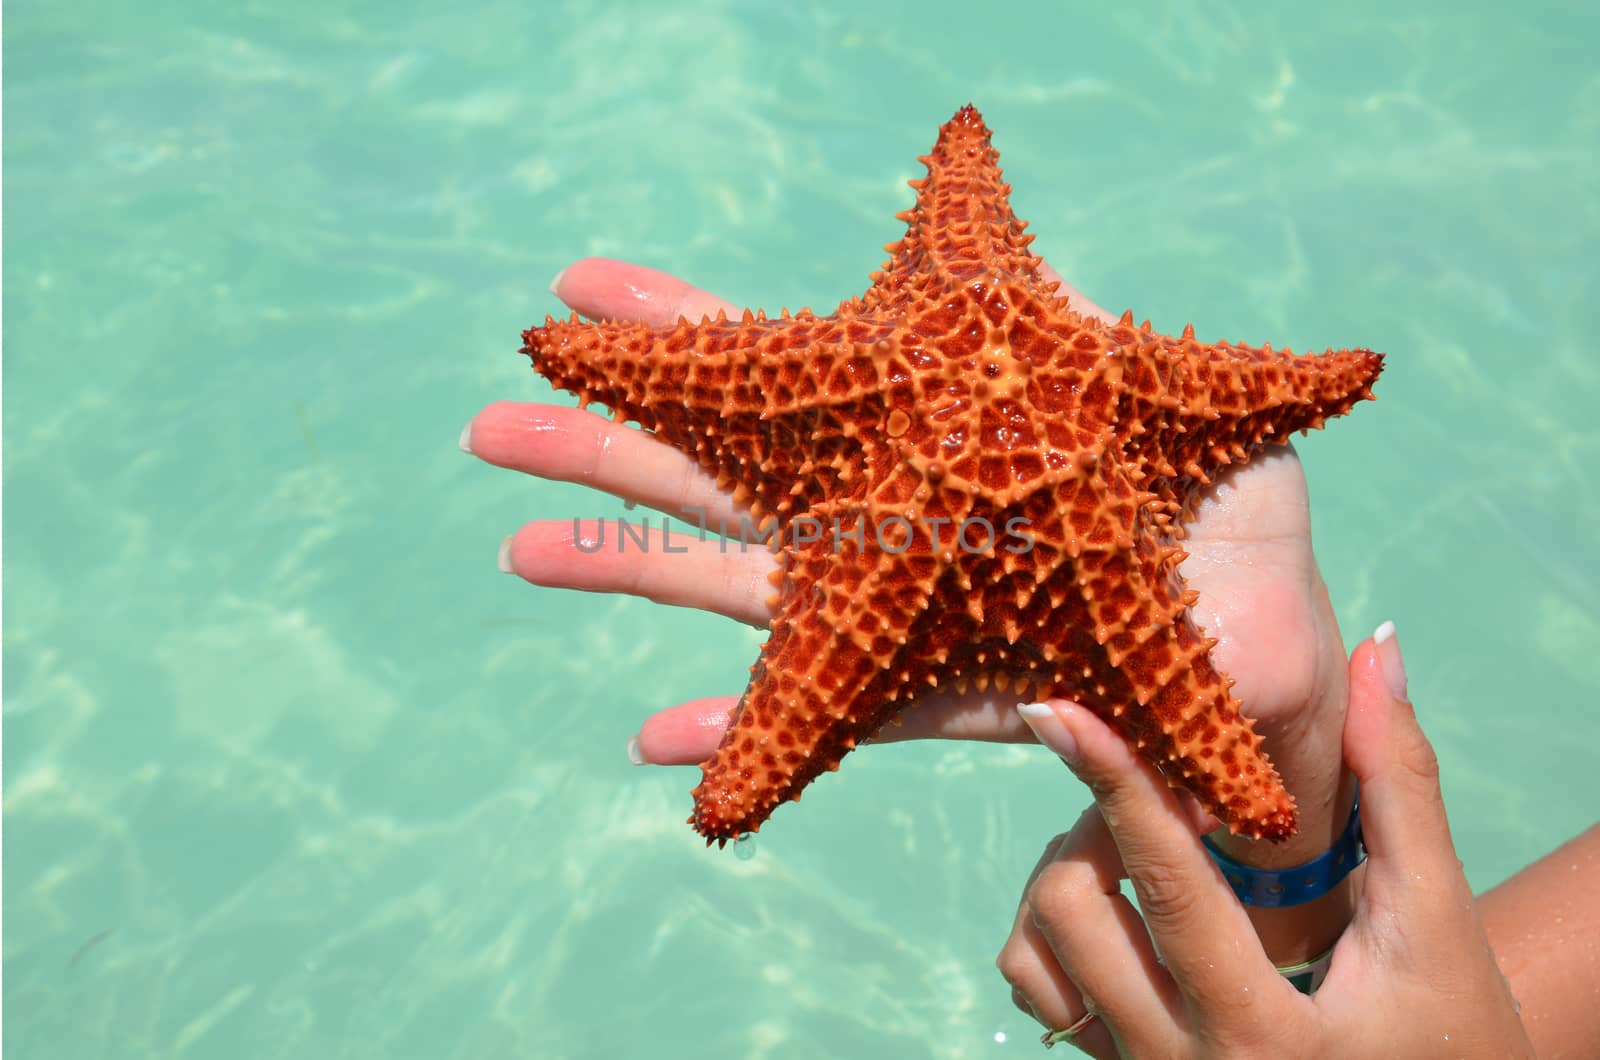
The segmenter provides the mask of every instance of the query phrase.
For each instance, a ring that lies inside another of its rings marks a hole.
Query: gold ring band
[[[1061,1030],[1046,1032],[1042,1039],[1042,1043],[1047,1047],[1073,1039],[1092,1023],[1098,1017],[1093,1011],[1086,1011],[1084,1015],[1080,1017],[1069,1026]]]

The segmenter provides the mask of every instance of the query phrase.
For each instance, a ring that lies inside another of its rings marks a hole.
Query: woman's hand
[[[1197,838],[1203,824],[1099,718],[1062,700],[1024,710],[1036,732],[1095,793],[1096,800],[1070,832],[1052,842],[1028,883],[1014,926],[997,962],[1019,1006],[1053,1031],[1095,1014],[1071,1042],[1093,1056],[1229,1057],[1532,1056],[1532,1050],[1487,940],[1452,842],[1440,792],[1436,758],[1404,695],[1404,673],[1396,640],[1360,644],[1349,663],[1351,696],[1343,736],[1345,760],[1360,782],[1363,829],[1370,856],[1354,919],[1337,944],[1327,977],[1314,996],[1302,995],[1276,972],[1247,917]],[[1138,908],[1118,890],[1122,879],[1131,879]]]
[[[1307,489],[1300,465],[1291,447],[1263,450],[1251,463],[1224,476],[1205,498],[1188,530],[1183,574],[1200,595],[1195,618],[1218,642],[1214,659],[1237,683],[1234,691],[1257,722],[1286,785],[1300,803],[1301,835],[1281,846],[1240,842],[1235,857],[1286,865],[1308,860],[1324,850],[1349,811],[1348,791],[1339,803],[1338,743],[1345,695],[1343,646],[1311,549]],[[550,405],[501,402],[482,410],[463,435],[462,445],[485,461],[551,480],[575,482],[698,525],[739,525],[740,512],[691,459],[642,432],[590,413]],[[628,593],[675,606],[696,607],[759,627],[767,625],[774,558],[764,547],[726,548],[716,540],[689,543],[688,553],[608,549],[586,553],[576,546],[572,518],[532,521],[508,540],[502,565],[532,583],[551,587]],[[564,302],[590,318],[633,318],[652,324],[740,310],[665,273],[609,260],[589,259],[569,267],[551,287]],[[1014,711],[1015,699],[993,690],[986,694],[927,694],[900,713],[904,725],[887,727],[878,739],[941,738],[1031,742],[1033,736]],[[691,764],[707,758],[719,744],[737,695],[684,703],[648,717],[629,750],[640,763]],[[1115,319],[1065,284],[1061,291],[1079,312],[1108,320]]]

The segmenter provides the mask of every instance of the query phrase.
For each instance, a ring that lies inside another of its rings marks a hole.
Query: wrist
[[[1277,845],[1229,835],[1224,829],[1211,834],[1209,841],[1229,858],[1242,864],[1263,869],[1284,869],[1306,864],[1326,854],[1340,838],[1349,822],[1357,790],[1353,776],[1342,769],[1317,789],[1300,788],[1297,792],[1301,816],[1299,832],[1291,840]],[[1301,904],[1277,907],[1244,906],[1268,957],[1279,966],[1309,960],[1325,952],[1340,936],[1353,917],[1363,870],[1358,867],[1324,894]]]
[[[1360,882],[1364,872],[1364,865],[1355,870],[1324,896],[1298,906],[1275,908],[1244,907],[1269,960],[1278,966],[1290,965],[1309,960],[1323,953],[1339,939],[1354,917]]]

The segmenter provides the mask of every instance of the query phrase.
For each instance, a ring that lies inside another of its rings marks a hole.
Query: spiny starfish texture
[[[980,115],[968,105],[941,130],[901,239],[868,290],[827,316],[758,314],[658,327],[629,322],[553,321],[523,333],[524,351],[552,385],[604,405],[688,454],[778,535],[783,566],[770,634],[721,746],[704,765],[691,822],[709,842],[750,832],[926,689],[994,684],[1022,699],[1062,696],[1087,705],[1236,833],[1281,840],[1296,831],[1295,806],[1209,655],[1214,643],[1193,622],[1177,543],[1203,489],[1223,470],[1370,397],[1383,357],[1360,348],[1311,356],[1160,334],[1126,314],[1111,325],[1076,313],[1041,276]]]

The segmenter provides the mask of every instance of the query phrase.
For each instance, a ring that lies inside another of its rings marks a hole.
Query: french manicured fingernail
[[[1030,727],[1041,742],[1057,754],[1073,769],[1079,764],[1079,754],[1076,741],[1062,719],[1061,713],[1049,703],[1038,702],[1017,705],[1018,713]],[[1062,704],[1062,712],[1074,709],[1068,704]]]
[[[508,574],[514,573],[511,561],[511,552],[512,536],[507,536],[503,541],[498,554],[498,566],[501,571]]]
[[[470,420],[463,429],[460,435],[458,444],[462,451],[470,454],[473,451],[471,445],[472,423]]]
[[[1379,666],[1386,684],[1396,699],[1407,701],[1407,677],[1394,623],[1388,620],[1378,627],[1373,636]]]
[[[645,759],[642,754],[639,737],[636,733],[627,740],[627,754],[630,762],[636,766],[642,766],[647,764]]]
[[[558,297],[560,297],[558,288],[566,270],[563,269],[553,278],[549,285],[549,291]]]

